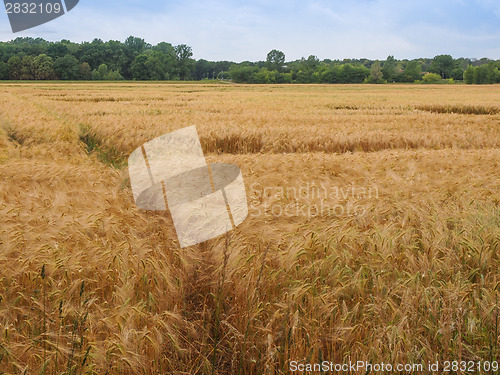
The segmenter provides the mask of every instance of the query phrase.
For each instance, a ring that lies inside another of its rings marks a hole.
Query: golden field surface
[[[327,361],[339,364],[360,361],[391,364],[424,364],[449,361],[499,362],[500,358],[500,86],[428,85],[282,85],[97,83],[0,83],[0,374],[288,374],[293,360],[303,364]],[[245,222],[227,235],[181,250],[169,212],[139,210],[134,203],[126,164],[129,153],[154,137],[195,124],[208,161],[234,163],[242,169],[250,212]],[[406,370],[398,373],[432,373],[425,366],[421,372]],[[492,368],[478,370],[473,373],[496,373]]]

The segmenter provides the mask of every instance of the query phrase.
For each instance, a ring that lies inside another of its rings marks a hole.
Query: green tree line
[[[494,61],[485,58],[479,60],[462,58],[454,59],[449,55],[439,55],[431,59],[397,60],[392,56],[388,56],[386,60],[381,61],[364,59],[325,60],[321,61],[314,55],[294,61],[285,62],[285,56],[282,51],[274,50],[267,55],[266,61],[254,63],[246,62],[230,65],[230,76],[234,81],[244,83],[385,83],[389,82],[412,83],[416,82],[427,83],[449,83],[463,80],[467,83],[483,84],[490,83],[500,83],[500,60]]]
[[[188,80],[229,79],[241,83],[390,83],[394,82],[409,83],[417,82],[426,83],[444,83],[460,81],[470,84],[487,84],[500,82],[500,60],[459,58],[455,59],[448,55],[438,55],[431,59],[397,60],[392,55],[381,61],[368,59],[320,60],[315,55],[287,62],[284,52],[275,49],[269,52],[265,60],[256,62],[242,62],[194,60],[191,47],[184,44],[175,46],[165,41],[153,46],[139,37],[130,36],[123,42],[111,40],[106,42],[96,38],[91,42],[76,43],[66,40],[51,42],[38,38],[18,38],[9,42],[0,42],[0,80]]]
[[[95,39],[91,42],[75,43],[65,40],[58,42],[49,42],[39,38],[18,38],[12,41],[0,43],[0,80],[52,80],[56,79],[67,80],[120,80],[124,79],[149,80],[180,80],[191,79],[195,64],[191,47],[183,44],[176,46],[163,42],[153,46],[149,44],[140,38],[130,36],[125,42],[113,41],[104,42],[99,39]]]

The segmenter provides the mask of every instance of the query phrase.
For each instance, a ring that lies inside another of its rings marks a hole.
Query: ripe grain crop
[[[377,363],[425,363],[438,360],[498,361],[500,356],[500,119],[498,86],[300,85],[269,86],[220,84],[62,83],[4,83],[0,87],[0,373],[13,374],[288,374],[290,361],[343,363],[350,360]],[[155,137],[187,125],[196,125],[209,162],[232,162],[243,170],[250,215],[241,226],[223,237],[180,250],[169,212],[145,212],[134,206],[126,165],[127,156],[137,147]]]

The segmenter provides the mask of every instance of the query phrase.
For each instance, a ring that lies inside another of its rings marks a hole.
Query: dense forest
[[[278,50],[269,51],[265,60],[257,62],[242,62],[194,60],[191,47],[184,44],[174,46],[169,43],[163,42],[153,46],[143,39],[131,36],[123,42],[95,39],[91,42],[75,43],[68,40],[49,42],[39,38],[18,38],[9,42],[0,42],[0,80],[195,80],[228,79],[241,83],[389,83],[395,82],[408,83],[452,83],[456,81],[463,81],[468,84],[485,84],[500,83],[500,60],[460,58],[456,59],[449,55],[439,55],[432,58],[424,58],[412,60],[398,60],[391,56],[382,61],[365,59],[320,60],[314,55],[294,61],[286,61],[284,53]]]

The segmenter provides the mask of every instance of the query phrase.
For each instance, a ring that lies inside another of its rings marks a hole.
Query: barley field
[[[450,361],[500,361],[500,86],[446,85],[252,85],[189,83],[9,83],[0,83],[0,374],[290,374],[290,363],[353,362],[416,364]],[[250,212],[245,222],[227,235],[181,250],[169,212],[139,210],[134,204],[127,167],[128,154],[156,136],[195,124],[208,161],[234,163],[242,169]],[[491,369],[482,369],[479,373],[498,373]]]

